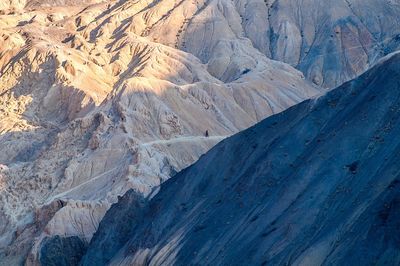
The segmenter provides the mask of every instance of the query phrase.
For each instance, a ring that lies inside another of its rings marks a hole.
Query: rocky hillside
[[[377,0],[339,0],[335,1],[305,0],[211,0],[188,1],[164,0],[155,2],[125,20],[125,24],[121,31],[135,33],[172,47],[176,47],[192,54],[208,65],[209,72],[216,77],[225,81],[234,79],[244,70],[236,68],[236,64],[245,64],[247,69],[252,69],[254,65],[248,55],[255,49],[270,58],[285,62],[301,70],[309,80],[322,87],[333,88],[362,73],[383,56],[398,49],[400,44],[400,0],[387,1]],[[107,32],[116,19],[112,19],[97,26],[97,32]],[[129,11],[132,1],[121,1],[121,8]]]
[[[270,0],[268,4],[268,20],[270,28],[266,28],[264,36],[268,35],[270,40],[266,42],[257,38],[254,30],[260,22],[256,22],[263,16],[250,19],[252,13],[263,5],[259,4],[252,11],[248,9],[249,23],[248,21],[249,32],[253,32],[255,46],[272,58],[289,63],[299,69],[311,80],[316,84],[326,87],[333,88],[360,74],[377,62],[381,57],[399,49],[400,45],[400,19],[398,15],[400,11],[400,1],[396,0],[385,1],[377,0],[342,0],[332,1],[310,0]],[[269,46],[262,46],[262,42],[269,43]],[[257,1],[247,1],[252,3]]]
[[[0,264],[11,265],[20,263],[28,257],[28,264],[37,264],[40,251],[53,235],[71,237],[75,246],[77,238],[85,243],[89,242],[104,214],[117,199],[130,189],[143,196],[148,195],[155,187],[195,161],[219,141],[289,107],[324,91],[323,87],[332,87],[360,73],[386,53],[397,49],[398,1],[356,0],[323,2],[315,0],[300,1],[228,0],[170,0],[154,1],[132,0],[56,0],[0,0],[0,166]],[[203,137],[207,130],[210,138]]]
[[[37,264],[38,251],[45,243],[46,237],[56,235],[78,237],[86,242],[90,240],[105,212],[118,197],[131,188],[144,196],[176,172],[194,162],[202,154],[225,137],[244,129],[267,117],[322,91],[306,81],[301,73],[288,65],[269,59],[252,46],[249,40],[232,35],[226,42],[233,50],[215,50],[207,52],[210,64],[195,55],[178,49],[173,45],[157,41],[143,32],[153,23],[165,21],[173,6],[177,4],[173,1],[163,1],[163,9],[157,11],[145,1],[108,1],[95,4],[79,1],[28,1],[23,9],[4,9],[0,18],[0,134],[0,263],[11,265],[21,263],[28,256],[28,263]],[[183,14],[201,12],[200,6],[188,4]],[[235,57],[227,61],[218,61],[217,58],[229,58],[233,52]],[[182,25],[169,25],[171,32]],[[146,9],[153,10],[154,14],[144,13]],[[210,135],[209,139],[204,137],[206,130]],[[232,31],[227,23],[225,31]],[[217,20],[217,13],[211,19]],[[204,18],[211,14],[203,13]]]
[[[163,184],[159,192],[147,202],[132,191],[124,196],[105,216],[91,242],[81,265],[319,265],[398,265],[400,261],[399,235],[400,179],[400,141],[398,137],[400,130],[400,54],[394,54],[365,74],[320,98],[309,100],[265,120],[255,126],[221,142],[196,163]],[[42,253],[42,259],[47,259],[50,253]]]

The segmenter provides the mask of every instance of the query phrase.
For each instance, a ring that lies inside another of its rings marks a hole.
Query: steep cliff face
[[[400,141],[398,137],[400,130],[400,54],[395,54],[358,78],[318,98],[306,101],[289,109],[221,142],[194,164],[163,184],[159,192],[145,204],[132,192],[124,196],[106,215],[90,244],[81,265],[187,265],[191,264],[230,265],[326,265],[363,264],[396,265],[400,263],[399,233],[400,171]],[[134,219],[126,219],[128,213],[134,213]],[[120,226],[122,231],[111,229]]]

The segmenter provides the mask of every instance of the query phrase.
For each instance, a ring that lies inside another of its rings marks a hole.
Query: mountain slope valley
[[[360,77],[316,99],[308,100],[266,120],[220,143],[197,162],[163,184],[159,192],[148,201],[143,201],[131,190],[117,204],[113,205],[101,223],[80,265],[325,265],[398,265],[400,261],[400,250],[399,241],[400,219],[398,210],[400,206],[400,142],[397,136],[400,130],[400,54],[395,54]]]
[[[394,210],[397,206],[396,141],[398,78],[398,50],[400,43],[400,2],[396,0],[341,0],[337,1],[303,0],[8,0],[0,2],[0,193],[0,265],[174,265],[291,264],[314,265],[343,263],[363,257],[366,263],[398,263],[398,242],[395,238],[398,216]],[[376,252],[364,256],[372,248]]]

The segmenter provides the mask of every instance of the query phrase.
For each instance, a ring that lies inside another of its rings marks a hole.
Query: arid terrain
[[[0,152],[0,265],[40,265],[40,253],[48,246],[46,241],[54,236],[70,237],[85,245],[90,242],[107,210],[129,190],[143,198],[158,190],[159,185],[193,163],[217,143],[230,136],[307,99],[316,97],[362,73],[384,56],[396,50],[400,43],[400,3],[396,1],[366,0],[321,1],[317,0],[115,0],[55,0],[8,0],[0,2]]]
[[[191,166],[161,185],[160,192],[148,201],[143,201],[133,190],[126,194],[117,204],[113,205],[102,221],[80,265],[400,265],[399,235],[400,231],[400,163],[400,142],[398,136],[400,129],[400,53],[388,58],[360,77],[316,99],[309,100],[295,106],[223,141]],[[71,241],[65,238],[64,246]],[[49,258],[45,251],[42,258]],[[49,240],[53,245],[58,242]]]

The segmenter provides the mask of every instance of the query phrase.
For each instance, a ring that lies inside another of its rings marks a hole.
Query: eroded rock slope
[[[400,130],[400,53],[384,60],[367,73],[319,98],[306,101],[289,109],[221,142],[194,164],[163,184],[159,192],[147,202],[132,191],[126,194],[117,204],[113,205],[99,226],[82,261],[82,265],[327,265],[396,265],[400,263],[399,233],[400,175],[400,141],[398,137]]]
[[[7,0],[0,2],[0,195],[0,261],[7,265],[24,261],[27,255],[31,264],[37,263],[41,248],[54,235],[72,237],[77,236],[85,243],[89,242],[105,212],[117,198],[131,188],[141,195],[146,195],[161,183],[192,162],[222,139],[259,121],[323,91],[308,81],[322,87],[332,87],[362,72],[384,54],[397,49],[399,1],[357,0],[324,2],[315,0],[294,1],[226,0],[170,0],[154,1],[132,0],[84,0]],[[202,137],[207,129],[211,135],[210,139]],[[289,65],[302,70],[303,74]],[[269,58],[287,62],[280,63]]]
[[[29,1],[17,8],[3,8],[0,18],[0,162],[0,262],[5,265],[15,265],[27,260],[28,265],[36,265],[41,251],[54,235],[79,239],[87,244],[110,205],[131,188],[144,196],[176,172],[192,163],[202,154],[225,137],[244,129],[266,117],[314,95],[321,91],[306,80],[300,72],[286,64],[271,60],[253,47],[248,39],[232,36],[227,41],[233,50],[226,50],[228,56],[234,51],[235,57],[228,61],[208,63],[194,54],[183,51],[173,45],[159,41],[143,33],[151,24],[169,20],[167,16],[181,4],[175,1],[162,1],[162,6],[143,1]],[[201,13],[200,6],[186,2],[183,14]],[[206,52],[210,61],[225,57],[225,49]],[[202,17],[217,19],[219,15],[203,13]],[[168,25],[172,33],[180,25]],[[210,134],[209,138],[203,137],[207,129]],[[225,31],[231,31],[228,23]],[[143,10],[154,10],[150,14]],[[69,243],[58,243],[69,247]]]

